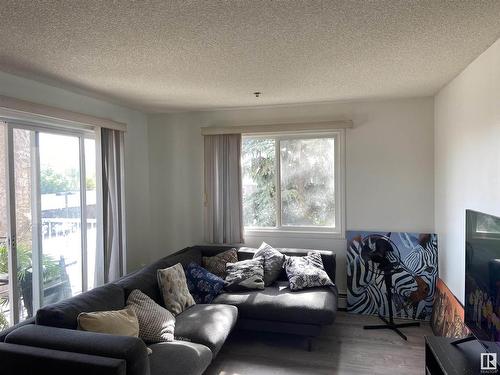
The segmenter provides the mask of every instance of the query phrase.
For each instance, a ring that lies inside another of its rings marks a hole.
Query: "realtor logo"
[[[497,371],[497,353],[481,353],[481,371],[486,371],[496,373]]]

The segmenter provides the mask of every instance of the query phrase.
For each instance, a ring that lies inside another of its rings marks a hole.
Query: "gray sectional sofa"
[[[80,312],[124,309],[126,299],[132,290],[139,289],[162,305],[162,300],[157,283],[156,270],[180,263],[185,266],[192,262],[200,264],[202,256],[212,256],[231,247],[224,246],[195,246],[181,250],[119,280],[41,309],[36,313],[36,318],[0,333],[0,360],[3,374],[45,373],[50,374],[78,374],[179,375],[202,374],[219,352],[228,336],[235,326],[245,329],[251,329],[298,334],[311,338],[319,334],[321,327],[334,321],[337,308],[337,287],[314,288],[292,293],[287,287],[286,274],[282,274],[278,282],[264,290],[221,294],[212,304],[197,304],[176,316],[175,335],[186,340],[149,345],[153,352],[148,355],[147,348],[143,341],[138,338],[78,331],[76,319]],[[335,282],[335,254],[322,250],[322,259],[327,273]],[[241,248],[237,251],[239,260],[251,258],[257,249]],[[278,249],[288,256],[305,256],[308,250],[292,249]]]

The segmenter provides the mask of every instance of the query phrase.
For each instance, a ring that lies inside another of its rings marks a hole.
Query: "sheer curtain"
[[[101,270],[104,269],[104,283],[113,281],[124,275],[125,266],[125,226],[123,206],[123,162],[122,157],[124,132],[116,130],[101,128],[102,174],[102,195],[103,217],[103,264]]]
[[[204,219],[205,231],[205,241],[211,243],[226,243],[230,244],[243,243],[242,189],[240,156],[241,152],[241,134],[221,134],[219,135],[205,135],[204,140],[204,167],[205,189],[205,215]]]

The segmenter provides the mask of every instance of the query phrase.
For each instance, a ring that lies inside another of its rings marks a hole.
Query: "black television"
[[[497,353],[497,358],[500,358],[500,218],[495,216],[471,210],[466,210],[466,262],[465,285],[465,322],[467,326],[488,352]]]

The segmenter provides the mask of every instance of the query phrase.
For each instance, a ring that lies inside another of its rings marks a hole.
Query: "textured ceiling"
[[[432,95],[500,37],[500,1],[444,1],[440,0],[362,1],[270,1],[251,0],[229,1],[113,1],[109,0],[57,1],[0,0],[0,69],[62,87],[87,93],[149,112],[159,112],[342,100]],[[261,98],[252,96],[253,91],[263,91]]]

